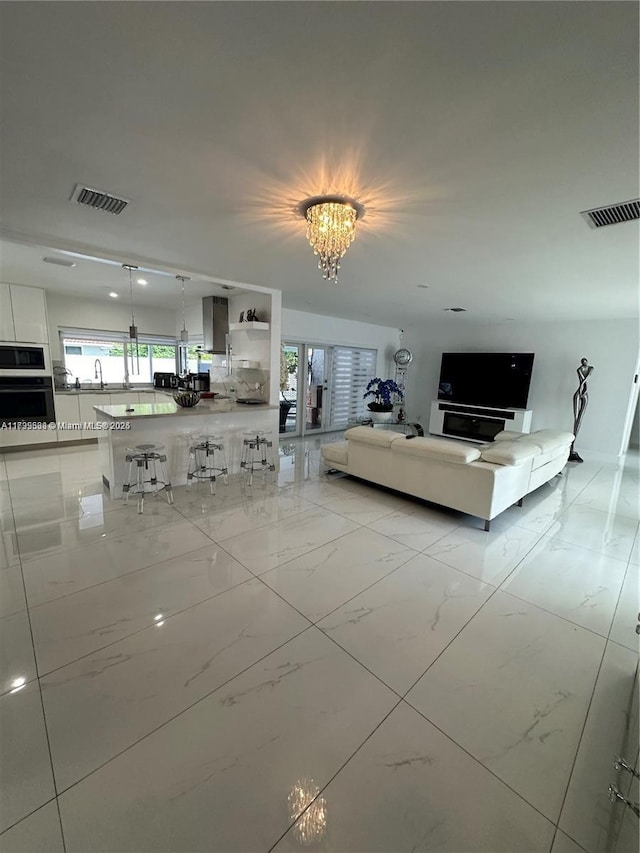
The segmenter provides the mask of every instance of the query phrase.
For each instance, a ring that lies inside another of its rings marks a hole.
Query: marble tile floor
[[[637,747],[624,731],[639,651],[635,627],[639,603],[638,453],[618,463],[577,463],[494,521],[490,534],[473,518],[325,471],[319,448],[331,435],[281,441],[279,475],[247,485],[236,475],[212,497],[206,485],[175,489],[175,504],[148,500],[143,517],[103,494],[95,447],[13,453],[0,457],[0,853],[127,851],[288,851],[477,853],[608,853],[625,811],[607,800],[607,784],[618,781],[612,759],[623,743],[637,766]],[[626,822],[615,853],[638,850]]]

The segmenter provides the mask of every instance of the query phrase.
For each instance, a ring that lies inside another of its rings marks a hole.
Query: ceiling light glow
[[[148,282],[146,279],[142,278],[138,278],[137,281],[138,284],[144,286],[148,284]]]
[[[118,293],[112,291],[108,293],[111,298],[118,298]]]

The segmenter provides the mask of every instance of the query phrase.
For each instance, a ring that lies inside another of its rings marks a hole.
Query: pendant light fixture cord
[[[124,264],[123,268],[128,270],[129,274],[130,295],[131,305],[131,324],[129,328],[129,344],[131,359],[131,373],[135,375],[140,375],[138,330],[135,322],[134,305],[132,271],[139,268],[134,265],[130,265]],[[135,343],[135,354],[136,360],[134,369],[134,360],[133,349]]]

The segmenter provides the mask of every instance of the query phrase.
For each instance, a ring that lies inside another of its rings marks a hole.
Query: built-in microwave
[[[51,375],[48,346],[44,345],[22,343],[18,342],[0,342],[0,376],[36,376]]]

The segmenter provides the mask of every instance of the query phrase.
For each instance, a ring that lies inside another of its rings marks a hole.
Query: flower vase
[[[393,421],[393,417],[394,413],[392,409],[388,411],[371,411],[371,418],[374,423],[389,423]]]

